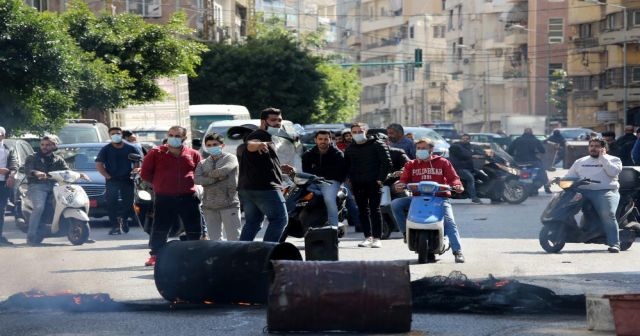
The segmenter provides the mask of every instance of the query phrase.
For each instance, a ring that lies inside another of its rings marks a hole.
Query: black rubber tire
[[[389,224],[388,221],[383,218],[382,223],[382,228],[381,239],[384,240],[388,239],[389,238],[391,233],[391,229]]]
[[[539,242],[541,246],[546,252],[551,253],[556,253],[560,252],[563,248],[565,244],[564,236],[561,241],[556,242],[550,241],[550,237],[556,233],[545,226],[544,225],[539,234]]]
[[[70,221],[69,222],[67,236],[68,240],[74,245],[81,245],[85,243],[88,239],[90,235],[90,226],[88,221],[83,221],[78,219],[70,218],[66,220]]]
[[[632,246],[633,242],[634,241],[628,241],[626,242],[621,242],[620,249],[621,251],[625,251],[629,249]]]
[[[424,233],[418,233],[418,263],[420,264],[424,264],[429,262],[429,247],[428,238],[426,234]]]
[[[529,195],[527,189],[517,180],[513,179],[506,182],[503,193],[503,199],[507,202],[511,204],[519,204],[523,202],[527,199]]]

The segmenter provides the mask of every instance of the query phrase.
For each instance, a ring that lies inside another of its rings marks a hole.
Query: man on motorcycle
[[[24,168],[28,183],[28,189],[27,196],[33,205],[33,209],[29,219],[27,238],[27,244],[32,245],[39,245],[36,242],[38,230],[43,212],[44,212],[48,196],[52,194],[55,181],[48,179],[47,173],[58,170],[69,170],[68,165],[62,157],[53,153],[56,150],[57,142],[54,137],[44,136],[40,142],[40,150],[30,155],[26,158]]]
[[[302,155],[302,168],[303,172],[313,174],[325,178],[329,184],[312,184],[310,189],[314,188],[322,193],[327,212],[328,225],[338,227],[338,209],[336,199],[341,183],[345,180],[346,174],[346,170],[343,152],[331,145],[330,131],[324,130],[319,130],[315,135],[314,141],[317,145]]]
[[[416,159],[409,162],[404,166],[404,169],[399,181],[394,185],[397,192],[405,189],[407,183],[416,183],[422,181],[433,181],[442,184],[446,184],[451,186],[453,190],[459,193],[465,191],[458,175],[450,162],[446,159],[437,155],[432,154],[434,146],[430,139],[424,138],[416,141]],[[444,233],[449,239],[456,263],[464,263],[465,259],[462,252],[459,233],[455,222],[451,205],[448,199],[443,202],[444,214]],[[411,201],[411,196],[393,200],[391,204],[392,210],[400,231],[406,236],[406,213],[409,209]]]
[[[592,179],[601,182],[580,186],[580,190],[582,194],[594,207],[600,218],[607,239],[608,251],[612,253],[618,253],[620,250],[620,244],[616,211],[620,198],[618,191],[619,185],[618,180],[618,176],[622,169],[622,163],[620,158],[606,154],[606,144],[604,140],[598,139],[593,139],[589,141],[589,155],[576,160],[571,167],[565,177],[575,177]]]
[[[474,158],[473,152],[471,146],[470,139],[471,139],[469,134],[463,134],[459,142],[454,143],[450,148],[450,154],[451,162],[460,177],[465,183],[467,191],[472,202],[478,204],[482,204],[482,201],[477,197],[475,185],[475,178],[473,174],[474,168],[473,158]]]
[[[548,178],[542,162],[537,155],[546,153],[543,143],[534,136],[531,128],[525,128],[523,135],[514,140],[508,147],[507,152],[514,157],[515,161],[520,164],[532,164],[533,166],[542,169],[538,175],[539,182],[544,186],[545,193],[551,194],[551,192]]]

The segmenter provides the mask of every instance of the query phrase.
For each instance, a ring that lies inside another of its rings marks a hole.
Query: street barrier
[[[329,331],[402,333],[410,331],[412,309],[409,267],[408,263],[399,261],[352,261],[348,262],[310,261],[303,262],[284,260],[273,260],[274,277],[270,287],[267,316],[267,327],[270,332],[308,332]]]
[[[302,256],[296,247],[289,243],[248,242],[240,241],[199,241],[174,241],[169,243],[159,251],[154,271],[154,280],[159,293],[167,300],[174,302],[207,303],[221,303],[225,304],[244,303],[267,303],[269,280],[269,275],[272,271],[271,260],[302,260]]]

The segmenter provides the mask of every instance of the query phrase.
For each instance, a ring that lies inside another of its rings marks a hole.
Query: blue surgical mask
[[[168,145],[172,147],[176,147],[176,148],[181,146],[183,141],[181,137],[168,137],[167,142]]]
[[[420,150],[416,150],[416,157],[419,159],[424,160],[430,157],[430,151],[425,149],[418,149]]]
[[[111,141],[114,143],[118,143],[122,142],[122,135],[120,134],[115,134],[111,135]]]
[[[222,154],[222,147],[218,146],[214,146],[210,147],[206,147],[206,152],[214,156],[218,156]]]
[[[282,130],[281,128],[277,128],[269,126],[267,126],[267,131],[270,135],[275,136],[283,136],[282,134]]]
[[[355,141],[357,143],[361,143],[366,141],[366,135],[364,133],[360,133],[358,134],[353,134],[353,141]]]

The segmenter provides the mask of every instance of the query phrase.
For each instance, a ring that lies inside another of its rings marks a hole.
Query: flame
[[[508,280],[501,280],[503,281],[499,281],[495,283],[495,287],[502,287],[508,284],[509,284],[510,281]]]
[[[253,305],[251,303],[243,302],[238,302],[238,305],[245,306],[249,306]]]

